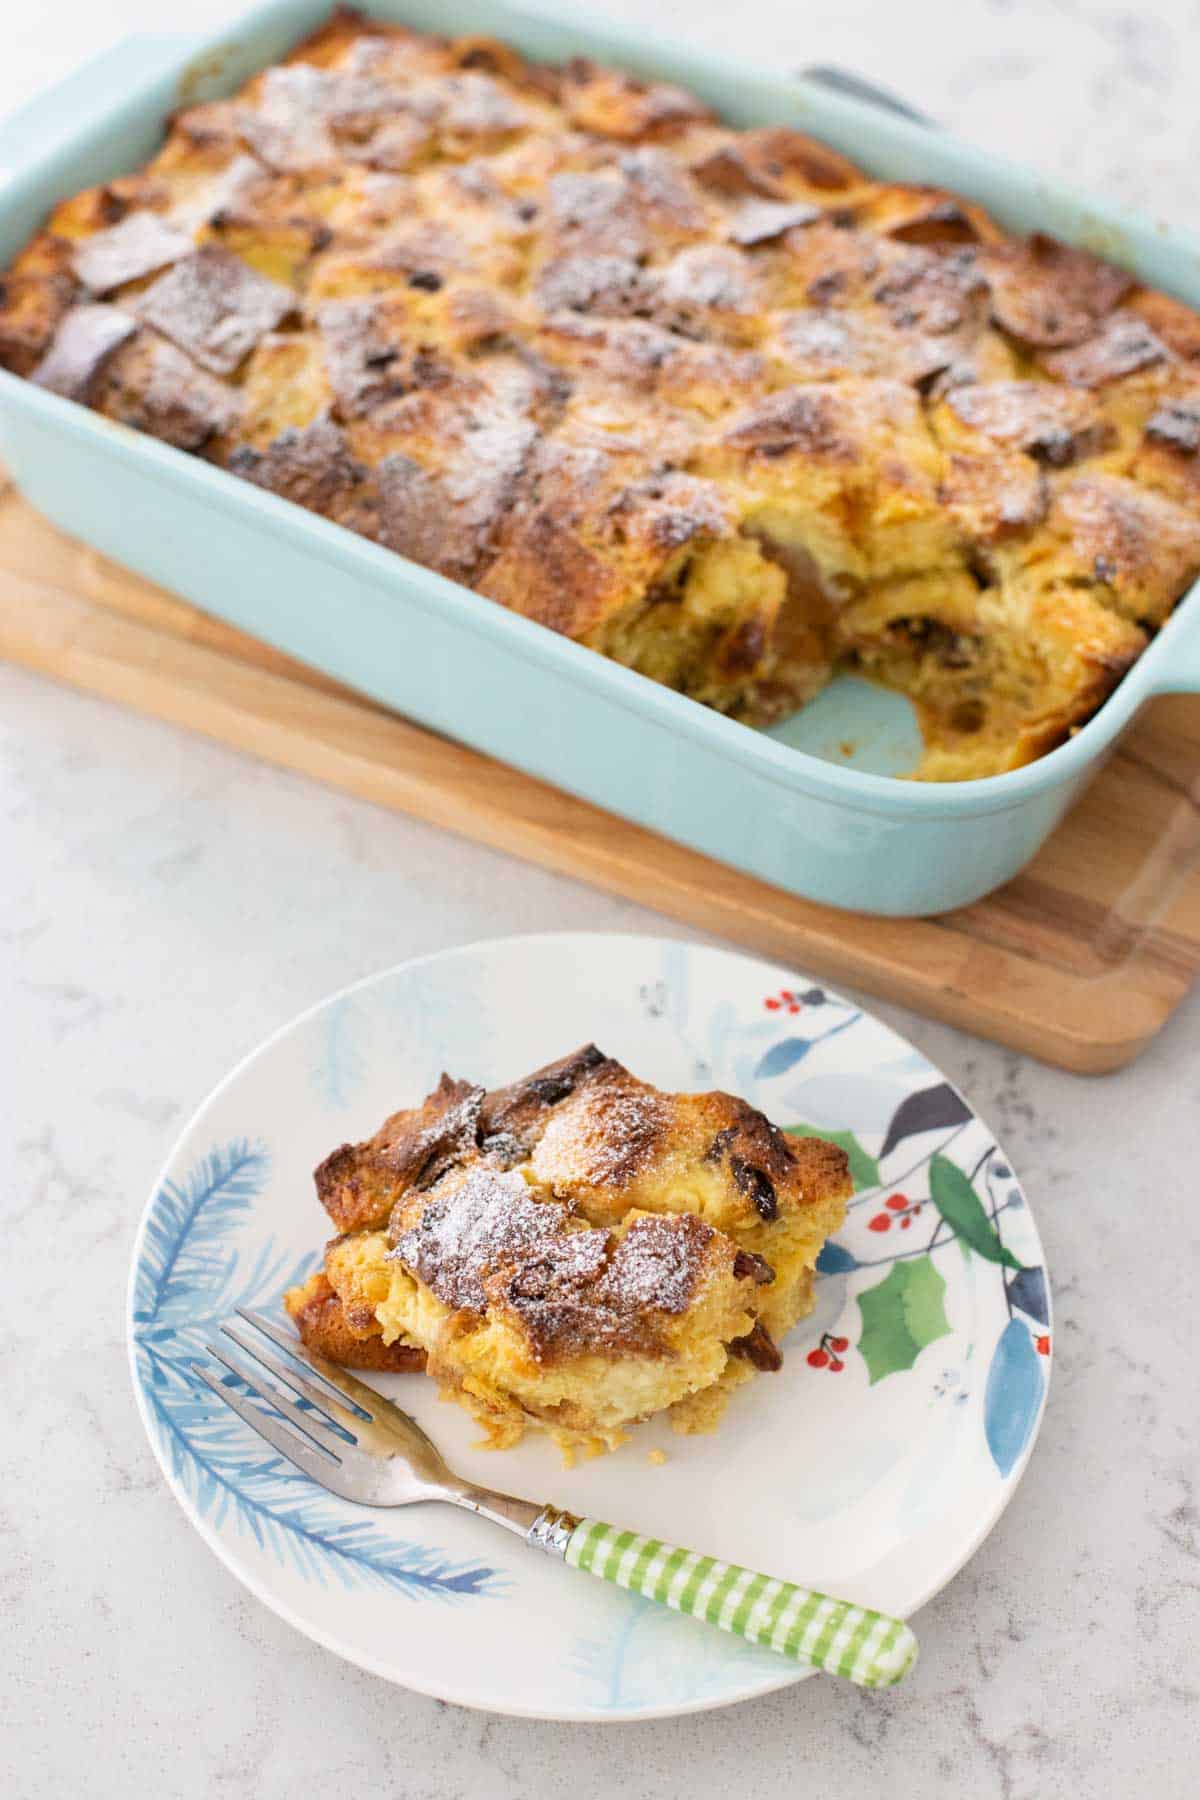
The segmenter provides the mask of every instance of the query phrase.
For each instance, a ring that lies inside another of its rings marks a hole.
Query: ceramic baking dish
[[[414,719],[793,892],[840,906],[884,914],[932,914],[969,903],[1008,879],[1034,854],[1146,698],[1161,691],[1200,690],[1200,603],[1193,592],[1094,719],[1066,744],[1025,769],[974,782],[937,786],[903,782],[877,770],[902,766],[915,747],[904,704],[851,680],[770,735],[731,721],[326,521],[205,463],[0,371],[0,449],[21,492],[56,524],[133,569]],[[1200,245],[1156,225],[1089,203],[929,129],[812,83],[777,78],[602,24],[564,21],[490,0],[366,0],[365,12],[440,32],[487,32],[549,61],[584,54],[690,86],[736,124],[790,123],[828,141],[881,177],[934,183],[972,196],[1012,229],[1040,229],[1120,260],[1143,278],[1200,308]],[[142,163],[159,144],[165,115],[184,100],[220,96],[281,54],[329,13],[327,0],[274,0],[210,40],[163,36],[131,38],[0,127],[0,263],[19,250],[58,198]],[[849,740],[858,766],[836,759]]]

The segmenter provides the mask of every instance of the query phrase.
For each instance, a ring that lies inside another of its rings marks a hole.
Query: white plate
[[[149,1203],[133,1255],[129,1341],[140,1411],[170,1486],[201,1535],[250,1590],[301,1631],[359,1666],[445,1700],[511,1714],[566,1720],[657,1717],[730,1703],[801,1678],[783,1660],[544,1559],[482,1521],[440,1506],[373,1512],[330,1497],[278,1459],[194,1380],[188,1367],[236,1304],[275,1307],[283,1288],[313,1266],[330,1226],[315,1200],[310,1171],[334,1145],[369,1135],[388,1112],[419,1100],[443,1069],[488,1085],[504,1083],[590,1039],[645,1078],[669,1089],[729,1088],[784,1124],[844,1134],[859,1189],[837,1241],[827,1248],[815,1311],[787,1339],[785,1369],[739,1389],[717,1434],[683,1439],[658,1422],[639,1427],[620,1451],[567,1472],[542,1437],[499,1455],[472,1447],[478,1429],[422,1376],[374,1378],[414,1413],[465,1475],[906,1616],[939,1591],[980,1544],[1012,1495],[1037,1433],[1049,1375],[1049,1292],[1038,1233],[1006,1157],[960,1095],[913,1046],[818,982],[737,954],[638,936],[564,934],[490,941],[405,964],[328,1000],[275,1035],[225,1079],[185,1130]]]

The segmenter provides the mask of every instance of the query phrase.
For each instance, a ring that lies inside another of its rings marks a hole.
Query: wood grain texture
[[[1200,699],[1172,698],[1149,707],[1099,778],[1027,871],[998,894],[937,920],[892,920],[849,914],[796,898],[413,725],[101,558],[53,530],[9,490],[0,495],[0,655],[76,686],[190,728],[277,764],[641,903],[778,960],[879,994],[1072,1070],[1096,1074],[1122,1066],[1141,1050],[1183,998],[1200,968]]]

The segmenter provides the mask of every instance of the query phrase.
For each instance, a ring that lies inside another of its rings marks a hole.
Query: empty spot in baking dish
[[[920,759],[924,743],[914,710],[906,698],[853,675],[841,675],[797,713],[771,727],[766,733],[777,741],[823,760],[871,773],[899,776],[909,773]]]

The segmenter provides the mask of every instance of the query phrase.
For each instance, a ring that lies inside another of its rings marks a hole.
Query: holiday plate
[[[213,1399],[189,1369],[236,1305],[278,1311],[283,1290],[316,1266],[330,1225],[315,1201],[311,1170],[333,1147],[370,1135],[387,1114],[421,1099],[443,1071],[491,1086],[505,1083],[591,1040],[643,1078],[671,1090],[725,1089],[744,1096],[789,1132],[829,1136],[847,1149],[855,1191],[844,1226],[822,1252],[815,1310],[786,1338],[784,1369],[740,1387],[714,1435],[678,1437],[663,1420],[636,1427],[618,1451],[564,1470],[550,1440],[535,1433],[504,1453],[479,1448],[477,1426],[421,1375],[370,1376],[419,1420],[465,1476],[907,1617],[939,1590],[982,1542],[1013,1493],[1031,1450],[1045,1401],[1052,1347],[1048,1280],[1035,1223],[1007,1156],[967,1101],[920,1052],[867,1012],[802,974],[713,948],[638,936],[556,934],[479,943],[404,964],[327,1000],[270,1038],[230,1074],[186,1127],[150,1200],[134,1250],[129,1337],[139,1409],[169,1485],[199,1532],[246,1587],[299,1630],[365,1669],[446,1700],[510,1714],[568,1720],[645,1719],[727,1704],[803,1678],[783,1659],[548,1560],[476,1517],[434,1504],[392,1512],[360,1508],[316,1488]]]

